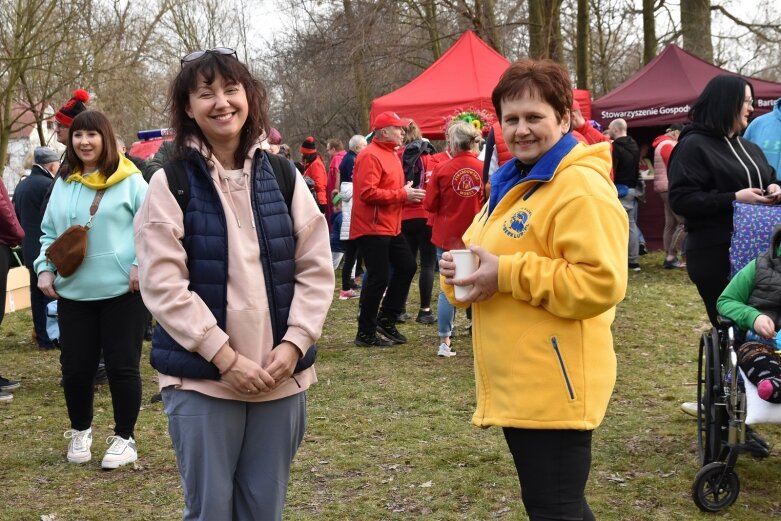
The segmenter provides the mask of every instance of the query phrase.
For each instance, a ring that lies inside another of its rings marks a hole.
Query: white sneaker
[[[115,469],[120,466],[132,463],[137,460],[136,442],[132,437],[125,439],[119,436],[109,436],[105,442],[111,444],[104,457],[101,464],[103,469]]]
[[[698,406],[697,402],[683,402],[680,407],[681,411],[691,416],[696,417],[698,416]]]
[[[91,453],[90,449],[92,442],[91,428],[81,431],[70,429],[64,432],[64,437],[70,439],[67,454],[67,460],[72,463],[85,463],[91,460]]]
[[[449,346],[445,343],[443,342],[439,347],[437,355],[439,357],[449,357],[456,356],[457,353],[451,349],[451,346]]]

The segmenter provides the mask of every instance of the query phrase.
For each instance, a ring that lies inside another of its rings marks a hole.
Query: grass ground
[[[461,335],[453,340],[459,356],[447,359],[436,358],[436,327],[409,323],[400,329],[411,338],[407,345],[378,351],[353,346],[357,300],[334,301],[323,336],[318,364],[319,383],[309,391],[309,428],[294,463],[285,518],[292,521],[467,520],[524,520],[514,468],[499,429],[481,430],[470,425],[474,396],[471,350],[468,337]],[[689,496],[697,466],[695,422],[677,410],[680,402],[695,399],[697,343],[707,319],[696,292],[683,271],[662,271],[659,253],[641,257],[642,272],[630,274],[629,291],[618,312],[613,332],[620,371],[607,417],[594,436],[594,459],[588,490],[589,501],[598,520],[706,520],[715,516],[699,513]],[[96,459],[81,467],[65,462],[67,417],[59,381],[57,353],[37,351],[30,340],[31,320],[28,310],[7,315],[0,331],[0,374],[23,381],[12,402],[0,404],[0,521],[151,520],[181,520],[182,495],[161,403],[148,403],[156,388],[154,371],[143,361],[144,403],[136,430],[140,457],[137,466],[104,473],[99,467],[103,437],[111,434],[112,418],[109,390],[102,386],[96,395],[93,452]],[[781,462],[776,448],[764,462],[741,456],[736,467],[743,487],[739,499],[719,519],[746,520],[781,518]],[[776,447],[781,447],[781,429],[776,424],[759,429]],[[417,312],[417,291],[411,291],[409,314]],[[465,332],[463,315],[459,315],[458,328]]]

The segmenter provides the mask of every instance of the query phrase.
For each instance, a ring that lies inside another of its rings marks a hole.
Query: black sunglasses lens
[[[206,51],[196,51],[189,54],[188,54],[181,59],[182,64],[197,60],[198,59],[202,57],[206,54]]]
[[[225,47],[220,47],[212,49],[195,51],[185,56],[181,60],[181,64],[183,65],[187,63],[199,60],[207,54],[212,53],[222,55],[231,55],[236,56],[236,51],[233,49]]]

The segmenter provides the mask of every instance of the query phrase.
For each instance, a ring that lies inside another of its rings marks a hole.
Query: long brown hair
[[[107,179],[117,170],[120,159],[115,133],[109,120],[102,112],[90,110],[78,114],[73,120],[69,130],[66,157],[68,168],[62,169],[62,176],[66,177],[77,169],[84,173],[84,163],[77,155],[73,146],[73,134],[79,130],[96,131],[102,136],[102,151],[98,159],[98,169]]]
[[[238,147],[234,154],[234,158],[237,164],[243,164],[245,157],[263,132],[267,132],[270,127],[268,116],[268,94],[262,82],[253,77],[245,65],[240,62],[234,55],[225,55],[207,51],[202,57],[190,62],[184,63],[182,68],[170,85],[167,107],[170,114],[170,123],[175,133],[175,147],[177,155],[183,155],[190,137],[197,137],[211,152],[213,148],[195,121],[186,114],[190,94],[196,90],[200,76],[208,84],[212,83],[218,74],[226,81],[238,83],[242,85],[246,93],[248,104],[248,116],[242,130]]]

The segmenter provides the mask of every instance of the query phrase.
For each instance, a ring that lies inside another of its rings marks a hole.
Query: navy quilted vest
[[[228,240],[225,213],[204,159],[192,149],[183,163],[189,183],[190,198],[184,213],[184,234],[183,245],[186,252],[190,281],[189,289],[199,295],[214,315],[220,328],[226,329],[226,317],[228,262]],[[261,253],[260,261],[264,272],[265,288],[256,288],[268,295],[274,345],[279,345],[287,330],[287,322],[295,285],[295,241],[291,217],[268,159],[262,151],[257,150],[253,158],[251,174],[251,201]],[[166,375],[200,379],[220,379],[220,374],[216,366],[199,355],[183,348],[158,324],[153,335],[150,362],[155,369]],[[313,345],[298,363],[294,372],[300,372],[313,364],[317,349]]]

